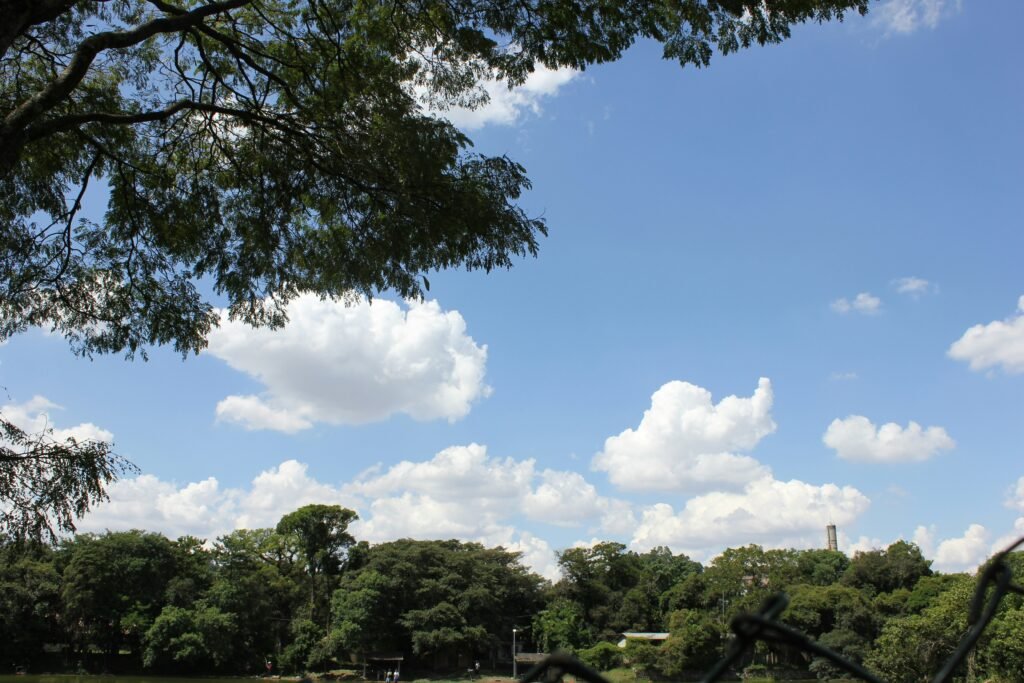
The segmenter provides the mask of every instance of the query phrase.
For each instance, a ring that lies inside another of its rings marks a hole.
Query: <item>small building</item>
[[[538,653],[518,652],[515,656],[515,661],[518,667],[523,667],[524,672],[528,668],[535,666],[545,659],[549,655],[546,653]]]
[[[621,634],[623,637],[618,643],[618,647],[622,648],[626,647],[627,641],[632,640],[639,640],[651,642],[655,644],[659,644],[669,638],[670,633],[666,632],[625,632]]]
[[[361,664],[363,668],[363,678],[369,680],[384,680],[386,672],[400,671],[404,656],[401,652],[374,652],[372,653],[361,653],[352,657],[353,663]]]

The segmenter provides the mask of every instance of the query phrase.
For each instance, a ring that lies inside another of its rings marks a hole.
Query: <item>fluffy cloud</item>
[[[767,469],[753,458],[733,452],[752,449],[763,437],[775,431],[776,426],[770,415],[773,399],[771,383],[767,378],[761,378],[753,395],[747,399],[730,395],[714,405],[711,393],[705,389],[687,382],[675,381],[665,384],[652,395],[650,408],[646,410],[638,427],[608,438],[603,450],[593,458],[593,469],[607,472],[611,482],[624,489],[638,490],[707,491],[716,488],[738,489],[766,475]]]
[[[636,525],[636,519],[631,506],[627,501],[600,496],[595,487],[584,479],[578,472],[545,469],[540,475],[540,485],[525,495],[522,502],[523,514],[528,518],[560,526],[579,526],[597,519],[601,520],[599,526],[606,533],[619,535],[631,532]]]
[[[83,531],[121,530],[139,528],[161,532],[171,537],[189,534],[205,538],[213,538],[236,529],[271,527],[284,515],[305,504],[316,503],[338,504],[353,508],[356,499],[337,488],[321,483],[308,475],[306,465],[294,460],[287,460],[276,467],[262,472],[254,478],[249,489],[222,488],[215,478],[179,485],[148,475],[119,480],[107,489],[111,500],[94,507],[78,526]]]
[[[417,462],[404,461],[387,468],[372,468],[345,485],[331,485],[309,475],[307,465],[291,459],[258,474],[247,488],[223,488],[214,477],[181,485],[145,475],[119,481],[109,488],[110,500],[95,507],[79,524],[80,531],[122,530],[141,527],[174,537],[189,534],[211,539],[236,529],[271,527],[285,514],[309,503],[339,504],[357,511],[361,518],[351,525],[355,537],[376,543],[401,538],[458,538],[523,552],[525,562],[546,577],[557,578],[557,558],[548,542],[516,526],[524,518],[562,526],[584,527],[605,534],[621,533],[637,524],[628,503],[602,496],[580,474],[547,469],[537,473],[534,461],[489,457],[485,446],[474,444],[447,448],[428,460]]]
[[[380,475],[376,469],[366,473],[356,482],[348,486],[349,490],[360,495],[378,497],[397,490],[413,491],[433,497],[458,499],[477,498],[488,501],[519,497],[523,489],[530,485],[534,476],[534,460],[517,461],[511,458],[502,459],[489,457],[485,446],[473,443],[466,446],[454,446],[437,453],[431,460],[419,462],[401,461]]]
[[[519,122],[524,113],[541,114],[541,101],[546,98],[555,96],[562,87],[574,79],[580,73],[568,68],[550,69],[541,65],[529,75],[523,84],[510,89],[504,81],[494,80],[485,81],[479,86],[487,98],[487,102],[476,108],[454,107],[444,110],[433,110],[432,113],[447,119],[460,128],[467,130],[478,129],[489,124],[514,125]]]
[[[882,539],[861,535],[855,539],[840,531],[838,534],[838,540],[839,550],[845,553],[847,556],[852,557],[860,552],[868,552],[874,550],[885,548],[888,544],[883,543]]]
[[[164,482],[151,475],[141,475],[134,478],[120,480],[108,487],[109,501],[95,506],[77,525],[79,531],[101,532],[107,530],[117,531],[139,528],[163,533],[172,538],[184,535],[193,535],[204,538],[211,538],[234,529],[231,518],[234,497],[221,490],[216,479],[211,478],[179,487],[172,482]]]
[[[617,520],[632,519],[628,504],[602,496],[579,473],[547,469],[537,473],[534,460],[490,457],[485,446],[472,444],[447,448],[429,460],[420,462],[402,461],[382,472],[379,468],[372,469],[344,488],[346,492],[372,501],[373,518],[363,527],[368,538],[399,538],[408,528],[419,534],[479,536],[493,535],[511,516],[519,516],[560,526],[578,526],[599,521],[614,526]]]
[[[561,578],[561,572],[555,552],[548,542],[524,530],[517,535],[511,535],[507,537],[487,539],[486,545],[492,546],[500,545],[510,551],[521,553],[523,564],[542,576],[554,582]]]
[[[934,554],[935,568],[943,572],[958,572],[963,571],[972,572],[990,556],[990,533],[980,524],[971,524],[961,537],[946,539],[939,543]]]
[[[1011,532],[999,538],[992,544],[991,551],[994,554],[1003,551],[1020,540],[1024,535],[1024,517],[1020,517],[1016,519]],[[1020,551],[1020,545],[1016,548]]]
[[[936,529],[934,525],[928,526],[921,525],[916,528],[912,537],[912,541],[918,546],[926,558],[934,558],[935,546]]]
[[[881,300],[867,292],[858,293],[852,301],[842,298],[833,301],[830,306],[833,310],[841,314],[845,314],[854,311],[864,314],[874,314],[878,312],[881,306]]]
[[[276,409],[265,403],[262,398],[252,395],[241,396],[231,395],[217,403],[216,416],[219,421],[233,422],[244,426],[248,429],[264,429],[292,433],[313,427],[313,423],[299,412],[283,408]]]
[[[247,428],[293,432],[311,427],[316,421],[353,424],[381,420],[400,412],[419,420],[446,419],[453,421],[466,416],[473,402],[489,394],[490,389],[484,382],[487,349],[467,335],[465,321],[457,311],[444,312],[436,301],[410,302],[405,307],[387,300],[359,301],[350,305],[305,294],[288,305],[289,322],[282,330],[256,329],[222,315],[221,326],[209,335],[209,353],[261,382],[266,387],[262,395],[228,396],[217,405],[217,419],[238,423]]]
[[[608,500],[598,495],[594,486],[585,480],[580,473],[569,471],[558,471],[547,469],[541,473],[541,482],[537,487],[526,494],[522,502],[524,513],[531,518],[539,520],[550,520],[553,524],[566,525],[578,524],[594,518],[600,517],[608,512]]]
[[[780,481],[767,475],[747,484],[742,492],[714,492],[691,498],[677,514],[671,505],[661,503],[645,508],[631,544],[641,550],[664,544],[700,557],[703,549],[756,542],[772,542],[802,534],[819,534],[830,521],[838,525],[849,524],[868,508],[869,500],[858,489],[828,484],[817,486],[796,480]]]
[[[88,440],[106,442],[113,442],[113,435],[110,431],[101,428],[90,422],[82,423],[70,427],[60,428],[55,426],[50,413],[62,407],[42,396],[36,395],[30,400],[20,404],[12,403],[0,407],[0,413],[7,420],[29,434],[39,433],[46,429],[52,429],[52,439],[63,442],[70,438],[82,441]]]
[[[1018,480],[1006,501],[1006,506],[1024,513],[1024,475],[1018,479]]]
[[[984,370],[1000,366],[1007,373],[1024,373],[1024,295],[1018,299],[1017,314],[1007,320],[975,325],[967,330],[960,339],[953,343],[947,352],[950,357],[957,360],[968,361],[972,370]]]
[[[925,279],[911,276],[897,279],[892,282],[898,293],[905,294],[910,296],[915,299],[919,298],[923,295],[937,290],[937,287]]]
[[[991,552],[996,553],[1001,551],[1015,543],[1024,536],[1024,516],[1016,518],[1013,528],[1011,532],[999,538],[992,544]],[[1024,513],[1024,475],[1018,479],[1005,503],[1007,507],[1022,513]]]
[[[287,460],[277,467],[262,472],[254,479],[248,492],[241,493],[237,514],[233,521],[234,528],[261,528],[275,525],[283,515],[305,505],[317,503],[336,504],[355,509],[357,503],[356,499],[339,488],[319,481],[308,475],[308,466],[295,460]]]
[[[876,462],[893,462],[924,461],[936,455],[939,451],[953,448],[956,444],[943,428],[934,426],[923,429],[918,423],[911,421],[905,429],[896,423],[887,423],[878,428],[865,416],[852,415],[844,419],[835,419],[829,426],[823,438],[824,443],[835,450],[841,459]]]
[[[883,28],[887,33],[908,34],[912,33],[923,27],[934,29],[941,20],[959,11],[962,5],[962,0],[888,0],[872,9],[875,25]]]

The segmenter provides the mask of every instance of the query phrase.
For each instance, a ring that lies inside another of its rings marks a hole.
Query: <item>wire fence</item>
[[[758,641],[790,647],[828,660],[851,676],[870,683],[885,683],[882,679],[858,664],[821,645],[806,635],[777,620],[788,604],[788,598],[782,593],[769,598],[758,614],[742,614],[732,620],[730,627],[734,635],[723,658],[705,674],[701,683],[713,683],[720,680]],[[979,573],[976,588],[968,610],[968,628],[956,647],[933,678],[931,683],[948,683],[974,647],[994,617],[1003,598],[1010,593],[1024,595],[1024,588],[1013,581],[1013,573],[1005,558],[1024,543],[1022,538],[991,559]],[[554,683],[567,674],[591,683],[610,683],[599,673],[567,653],[554,653],[544,659],[524,676],[524,683]]]

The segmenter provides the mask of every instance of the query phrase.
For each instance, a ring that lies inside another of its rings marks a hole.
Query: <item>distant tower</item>
[[[837,551],[838,549],[836,526],[833,523],[826,526],[827,532],[827,544],[828,550]]]

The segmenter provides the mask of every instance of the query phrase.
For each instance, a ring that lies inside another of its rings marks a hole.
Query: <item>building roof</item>
[[[658,642],[663,641],[669,638],[670,633],[666,632],[622,632],[623,639],[618,642],[618,647],[623,648],[625,647],[628,640],[642,640]]]

